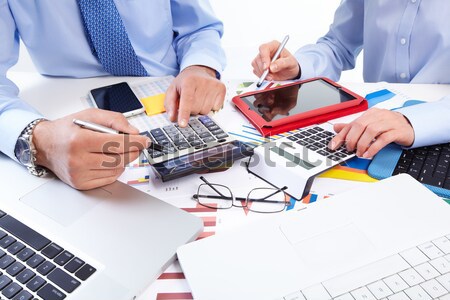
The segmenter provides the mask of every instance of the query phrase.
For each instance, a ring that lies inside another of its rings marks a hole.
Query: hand
[[[256,76],[261,77],[261,76],[267,68],[270,68],[266,80],[289,80],[295,78],[299,75],[300,71],[300,67],[295,57],[287,50],[283,49],[278,59],[271,63],[271,59],[277,50],[281,42],[273,41],[268,43],[264,44],[259,47],[259,53],[252,62],[253,72]]]
[[[348,151],[354,151],[356,148],[356,153],[357,157],[370,158],[388,144],[392,142],[405,146],[411,146],[414,141],[414,131],[408,120],[401,113],[383,109],[371,108],[360,117],[348,124],[334,124],[334,130],[338,133],[330,142],[329,148],[335,150],[345,143]]]
[[[150,144],[148,137],[138,135],[138,130],[129,124],[123,114],[97,109],[88,109],[57,120],[40,122],[35,128],[33,134],[33,139],[37,152],[36,164],[46,167],[52,171],[64,182],[77,189],[86,190],[112,183],[121,175],[126,164],[138,158],[140,151]],[[89,121],[115,129],[129,134],[130,135],[100,133],[79,127],[72,122],[74,118]]]
[[[213,110],[219,110],[223,104],[226,91],[225,85],[215,77],[215,71],[207,67],[201,66],[190,66],[185,69],[177,76],[169,87],[166,93],[165,103],[165,107],[171,121],[173,122],[178,120],[178,124],[182,127],[187,126],[190,115],[202,114],[206,114]]]

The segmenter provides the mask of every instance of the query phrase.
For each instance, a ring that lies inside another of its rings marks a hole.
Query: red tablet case
[[[302,118],[294,121],[288,120],[285,123],[272,126],[266,123],[262,124],[260,120],[254,120],[255,116],[259,117],[250,110],[248,108],[247,104],[243,102],[240,98],[258,93],[258,91],[249,92],[234,97],[232,100],[236,106],[247,118],[258,131],[265,137],[285,132],[310,125],[323,123],[327,121],[366,110],[367,110],[368,106],[367,100],[335,83],[327,78],[314,78],[309,80],[296,82],[288,85],[292,85],[319,79],[324,80],[340,88],[358,99],[362,100],[356,105],[324,113],[320,113],[320,109],[317,110],[318,114],[314,116]],[[272,88],[263,90],[266,91],[271,90]]]

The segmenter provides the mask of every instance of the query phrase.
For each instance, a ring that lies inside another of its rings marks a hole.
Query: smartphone
[[[128,117],[142,113],[145,111],[145,108],[129,86],[127,82],[122,82],[115,84],[111,85],[97,88],[90,91],[90,97],[95,106],[98,108],[122,113],[126,117]]]

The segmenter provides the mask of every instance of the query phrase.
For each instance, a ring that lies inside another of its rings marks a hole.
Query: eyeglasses
[[[279,188],[255,188],[250,191],[246,197],[235,197],[231,191],[227,186],[208,182],[202,175],[200,178],[204,183],[199,186],[196,194],[192,197],[197,200],[200,205],[210,208],[219,209],[228,209],[232,207],[237,207],[246,208],[250,211],[260,213],[274,213],[283,211],[290,203],[284,191],[288,187]]]

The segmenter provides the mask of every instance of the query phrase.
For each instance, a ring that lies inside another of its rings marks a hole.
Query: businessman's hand
[[[88,109],[57,120],[40,122],[35,128],[33,134],[33,139],[37,152],[36,164],[46,167],[55,173],[60,179],[76,189],[86,190],[112,183],[121,175],[126,164],[138,158],[140,151],[151,143],[147,137],[138,135],[138,130],[129,124],[123,114],[97,109]],[[112,128],[130,135],[101,133],[81,128],[72,122],[74,118],[92,122]]]
[[[213,110],[219,110],[223,104],[226,91],[225,85],[216,78],[215,70],[202,66],[190,66],[183,70],[174,80],[166,92],[165,107],[171,121],[177,121],[181,127],[185,127],[189,120],[190,115],[202,114],[206,114]]]
[[[398,112],[383,109],[371,108],[358,118],[348,124],[339,123],[334,125],[334,129],[338,134],[330,141],[329,148],[335,150],[345,143],[348,151],[352,151],[356,150],[357,157],[370,158],[388,144],[392,142],[405,146],[411,146],[414,141],[414,131],[411,125],[405,116]]]
[[[293,55],[287,50],[283,49],[278,59],[271,63],[271,60],[278,48],[281,43],[277,41],[273,41],[265,44],[262,44],[259,48],[259,53],[252,62],[253,72],[256,76],[260,77],[268,67],[269,68],[269,72],[265,80],[288,80],[293,79],[299,77],[300,71],[300,67],[297,61]]]

